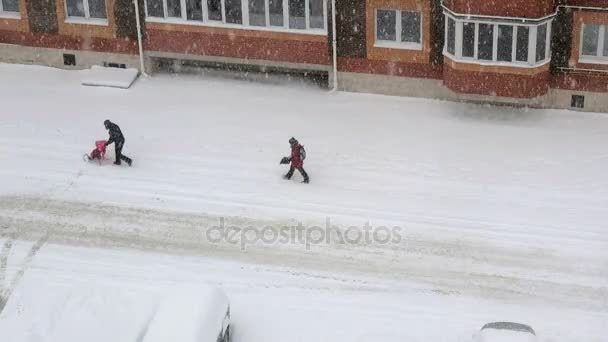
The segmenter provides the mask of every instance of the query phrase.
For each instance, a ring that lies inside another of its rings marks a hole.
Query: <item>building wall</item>
[[[583,26],[585,24],[589,24],[608,25],[608,11],[597,11],[575,10],[573,16],[573,23],[572,46],[571,56],[569,62],[569,67],[573,68],[577,68],[601,70],[608,70],[608,60],[605,64],[595,63],[587,63],[580,61],[581,57],[581,49]]]
[[[550,76],[548,64],[537,68],[525,68],[488,66],[455,62],[446,57],[444,68],[444,84],[452,90],[458,93],[472,94],[516,98],[532,98],[545,95],[549,88]]]
[[[56,0],[56,12],[58,24],[58,32],[60,35],[93,38],[101,38],[110,39],[115,38],[115,24],[113,7],[114,5],[114,0],[105,0],[106,4],[107,21],[107,25],[97,24],[87,24],[87,20],[67,20],[65,0]]]
[[[272,61],[321,65],[330,65],[331,59],[327,46],[327,37],[323,35],[303,34],[284,32],[261,31],[176,24],[153,23],[149,22],[147,26],[147,37],[144,48],[149,51],[207,56],[211,56]]]
[[[358,22],[351,19],[351,24],[365,29],[364,41],[361,45],[366,49],[356,54],[348,53],[354,49],[339,49],[338,67],[339,71],[349,73],[377,74],[404,77],[412,77],[441,79],[441,67],[436,67],[431,64],[431,54],[432,50],[431,37],[431,1],[427,0],[365,0],[365,15],[358,18]],[[421,13],[422,24],[421,33],[421,49],[390,48],[376,44],[376,11],[379,9],[410,11],[417,11]],[[348,12],[348,8],[342,10]]]
[[[554,13],[557,0],[445,0],[445,5],[453,11],[458,13],[497,16],[517,17],[528,18],[540,18]]]
[[[0,31],[25,32],[29,32],[29,24],[27,10],[25,1],[21,0],[19,3],[19,12],[20,18],[8,18],[0,17]]]

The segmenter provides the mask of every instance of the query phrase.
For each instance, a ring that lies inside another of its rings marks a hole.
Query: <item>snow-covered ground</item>
[[[36,67],[0,65],[0,234],[4,238],[0,253],[0,284],[11,297],[0,315],[0,332],[9,331],[16,342],[25,330],[33,336],[51,336],[53,308],[79,304],[64,292],[77,287],[94,298],[101,291],[119,292],[141,308],[176,283],[212,283],[224,286],[234,307],[235,342],[291,340],[354,341],[362,335],[403,336],[428,341],[464,341],[489,320],[513,320],[532,325],[544,341],[607,341],[608,312],[608,116],[562,111],[520,110],[425,100],[342,93],[331,94],[312,88],[265,85],[192,76],[160,75],[139,81],[129,90],[81,87],[79,73]],[[301,222],[306,233],[323,231],[309,227],[332,224],[332,241],[289,242],[209,241],[209,233],[223,218],[228,226],[275,235]],[[103,119],[117,121],[127,138],[124,153],[136,159],[133,168],[82,163],[81,155],[92,150],[94,141],[106,137]],[[295,135],[307,148],[306,168],[311,176],[310,185],[281,179],[280,157],[288,154],[288,138]],[[335,236],[364,225],[395,227],[392,243],[342,243]]]

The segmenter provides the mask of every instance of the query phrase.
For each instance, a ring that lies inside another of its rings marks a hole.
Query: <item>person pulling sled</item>
[[[125,139],[121,131],[119,126],[109,120],[105,120],[104,123],[105,128],[109,131],[109,140],[104,144],[107,146],[113,143],[115,144],[115,157],[116,159],[114,163],[116,165],[121,165],[121,160],[126,162],[130,167],[132,164],[132,159],[122,154],[122,150],[124,146]]]
[[[282,177],[288,180],[292,177],[294,172],[296,169],[300,172],[304,179],[302,183],[309,183],[309,177],[303,167],[303,163],[306,157],[306,152],[303,146],[293,137],[289,139],[289,143],[291,147],[291,156],[282,158],[281,164],[290,164],[290,168],[288,172]]]

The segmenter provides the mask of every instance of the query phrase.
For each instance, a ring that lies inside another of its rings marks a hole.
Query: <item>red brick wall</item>
[[[505,73],[489,72],[484,72],[452,69],[447,63],[444,67],[444,84],[455,92],[493,96],[520,98],[531,98],[543,95],[547,93],[549,87],[550,75],[548,71],[533,75],[522,75]]]
[[[113,39],[90,37],[86,37],[70,36],[54,34],[38,34],[8,31],[0,31],[0,43],[15,44],[24,46],[74,50],[84,50],[102,52],[137,54],[137,42],[122,39]]]
[[[571,73],[558,75],[554,76],[551,83],[551,87],[559,89],[579,91],[600,92],[608,92],[608,75],[594,74],[589,74],[580,72],[582,73]]]
[[[595,7],[608,8],[608,1],[606,0],[568,0],[566,5],[576,6]]]
[[[355,58],[339,58],[338,60],[339,72],[348,72],[374,74],[407,77],[413,77],[439,79],[442,79],[442,72],[440,67],[434,67],[426,63],[412,63],[392,61],[374,60]]]
[[[557,0],[446,0],[444,5],[455,12],[460,13],[484,15],[517,17],[532,18],[539,18],[554,13]]]
[[[148,28],[144,50],[155,51],[206,56],[215,56],[248,59],[255,59],[282,62],[327,65],[331,64],[331,59],[329,55],[326,36],[316,41],[299,40],[295,37],[288,39],[273,39],[264,37],[246,36],[239,36],[215,32],[200,32],[157,30]]]

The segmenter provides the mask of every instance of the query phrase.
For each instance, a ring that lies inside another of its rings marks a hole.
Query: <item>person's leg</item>
[[[119,165],[121,164],[122,149],[124,141],[117,141],[113,144],[115,144],[115,160],[114,164]]]
[[[298,168],[299,172],[300,172],[304,179],[303,183],[309,183],[309,177],[305,170],[304,171],[303,167],[299,167],[301,168]]]
[[[290,168],[287,174],[284,175],[284,178],[289,180],[292,177],[295,170],[295,167],[292,165],[290,165]]]
[[[121,146],[121,150],[120,159],[126,162],[130,166],[132,163],[132,159],[128,157],[123,154],[122,153],[122,149],[124,146],[124,141],[122,141]]]

